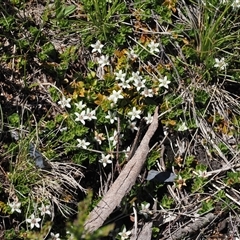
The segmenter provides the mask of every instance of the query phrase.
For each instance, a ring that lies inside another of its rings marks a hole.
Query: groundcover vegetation
[[[240,2],[236,0],[158,0],[81,0],[30,1],[8,0],[0,3],[0,152],[0,239],[7,239],[203,239],[239,239],[239,219],[240,191],[239,135],[240,117],[239,99],[240,87],[239,55],[240,47]],[[101,204],[113,191],[120,195],[112,196],[112,203],[117,202],[114,210],[102,209],[97,219],[91,219]],[[150,136],[148,130],[158,125],[146,145],[144,139]],[[121,176],[128,171],[123,182]],[[103,224],[96,223],[102,217]],[[136,171],[136,164],[141,171]],[[136,157],[140,156],[138,164]],[[129,166],[135,160],[135,165]]]

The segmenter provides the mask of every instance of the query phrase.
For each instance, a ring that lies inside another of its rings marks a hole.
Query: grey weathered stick
[[[134,236],[134,234],[131,235],[130,240],[151,240],[152,238],[152,228],[153,222],[149,222],[145,223],[143,227],[140,230],[139,228],[139,233],[136,235],[138,236]]]
[[[168,239],[175,240],[186,239],[184,238],[190,235],[190,234],[195,233],[201,229],[206,226],[212,221],[216,218],[216,214],[215,216],[213,213],[209,213],[204,216],[184,227],[179,229],[175,233],[171,234],[170,235]]]
[[[85,224],[85,228],[88,232],[92,232],[96,230],[101,227],[104,222],[107,218],[112,212],[121,202],[122,198],[130,191],[136,180],[139,174],[148,154],[149,150],[149,142],[156,130],[158,126],[158,107],[157,107],[153,116],[153,120],[148,129],[134,155],[125,166],[111,187],[106,194],[89,215],[87,220]]]

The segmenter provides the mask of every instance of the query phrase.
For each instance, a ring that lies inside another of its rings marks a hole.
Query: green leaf
[[[41,61],[56,60],[57,58],[57,52],[54,46],[51,42],[48,42],[42,46],[42,50],[38,55],[38,56]]]
[[[88,159],[89,153],[87,151],[80,149],[79,148],[79,153],[75,154],[72,159],[74,163],[78,164],[82,164],[84,161]]]
[[[196,90],[195,93],[195,101],[199,103],[202,103],[204,106],[206,103],[210,97],[208,93],[206,91],[202,90]]]
[[[174,202],[173,198],[168,196],[164,195],[161,202],[162,207],[165,208],[169,209],[173,206],[172,205]]]
[[[75,5],[72,5],[68,6],[64,6],[64,9],[63,13],[64,17],[66,17],[70,15],[76,10],[76,6]]]
[[[147,161],[147,169],[150,170],[152,166],[154,166],[156,163],[157,159],[159,159],[160,155],[158,154],[160,154],[158,150],[153,150],[153,152],[152,150],[148,156]]]
[[[50,130],[54,129],[56,124],[55,123],[52,119],[51,121],[49,121],[46,123],[45,127]]]
[[[55,103],[59,98],[59,94],[58,90],[54,87],[50,87],[49,90],[49,94],[50,92],[51,97]]]
[[[204,185],[206,181],[207,180],[201,177],[196,177],[193,181],[191,192],[193,193],[197,192],[202,193],[204,192],[203,185]]]
[[[200,209],[198,213],[204,213],[209,211],[213,209],[213,205],[214,203],[212,199],[208,199],[210,200],[202,201],[201,211]]]
[[[20,123],[20,118],[18,114],[16,113],[14,113],[8,117],[8,120],[11,126],[12,125],[14,127],[19,127]]]

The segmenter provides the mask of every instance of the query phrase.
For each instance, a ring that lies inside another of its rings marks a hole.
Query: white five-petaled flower
[[[145,215],[143,216],[147,218],[150,214],[151,216],[152,212],[150,209],[149,211],[150,203],[143,204],[143,202],[141,205],[141,209],[139,213],[143,215]]]
[[[85,149],[87,149],[87,147],[91,144],[84,139],[82,141],[81,139],[77,139],[78,143],[77,147]]]
[[[104,118],[109,119],[110,123],[113,124],[115,120],[116,122],[117,120],[116,112],[113,112],[113,113],[110,111],[108,111],[108,115]]]
[[[121,236],[121,240],[124,240],[129,239],[130,235],[131,235],[131,231],[127,231],[125,225],[122,231],[123,232],[121,232],[117,234]]]
[[[51,238],[49,239],[54,240],[60,240],[60,236],[59,238],[60,234],[58,233],[55,234],[51,232],[50,234]]]
[[[93,111],[92,109],[92,111],[88,108],[87,107],[85,114],[87,120],[91,121],[92,119],[96,119],[98,118],[94,115],[96,114],[94,109]]]
[[[34,226],[38,228],[40,228],[40,224],[39,223],[41,220],[41,218],[37,218],[33,215],[35,214],[31,214],[30,218],[26,219],[26,222],[29,223],[30,223],[30,228],[33,229],[34,227]]]
[[[102,158],[98,161],[103,164],[103,167],[106,167],[108,165],[106,164],[111,164],[112,162],[111,158],[110,160],[111,155],[107,154],[106,157],[103,153],[101,156]]]
[[[148,89],[146,86],[143,91],[142,90],[141,95],[142,95],[146,97],[153,97],[153,90],[152,89]]]
[[[50,210],[51,206],[50,205],[46,205],[46,206],[42,203],[41,207],[37,208],[40,210],[41,216],[42,216],[46,214],[51,215],[51,211]]]
[[[122,72],[124,71],[120,70],[119,71],[114,73],[116,77],[116,80],[119,80],[123,82],[124,80],[125,82],[126,75],[127,74]]]
[[[230,5],[234,8],[239,8],[240,6],[240,0],[234,0],[232,4]]]
[[[127,54],[129,58],[134,58],[132,59],[138,58],[138,56],[134,51],[132,48],[129,53],[129,51],[128,50]]]
[[[132,132],[136,131],[134,130],[138,131],[139,128],[136,126],[137,122],[135,121],[133,122],[129,121],[129,127]]]
[[[134,80],[133,86],[134,85],[137,89],[137,91],[140,91],[141,88],[145,88],[145,84],[143,84],[147,81],[144,79],[139,79],[141,78]]]
[[[146,124],[150,124],[153,120],[153,117],[149,112],[147,117],[144,117],[144,119],[146,122]]]
[[[224,70],[226,68],[227,64],[225,61],[225,58],[221,58],[220,60],[217,58],[215,58],[215,63],[214,67],[221,69],[219,70]]]
[[[114,148],[117,144],[119,139],[119,137],[120,137],[118,132],[115,130],[114,131],[114,132],[112,136],[110,138],[109,136],[109,141],[111,141],[113,145]]]
[[[152,41],[148,44],[149,49],[150,47],[150,51],[151,53],[158,52],[159,52],[159,48],[158,50],[159,43],[154,43],[156,42]]]
[[[132,72],[132,76],[129,78],[129,82],[139,80],[143,79],[142,78],[140,75],[139,71],[135,72]]]
[[[63,95],[62,100],[58,101],[58,104],[63,108],[68,107],[66,108],[71,108],[70,101],[71,103],[71,98],[67,98],[67,100]]]
[[[99,40],[94,44],[91,44],[92,49],[93,47],[92,53],[97,52],[101,53],[101,50],[104,45],[103,46]]]
[[[128,112],[128,115],[131,116],[131,121],[132,121],[136,118],[140,119],[141,117],[140,118],[141,110],[137,110],[136,107],[133,107],[132,111]]]
[[[168,85],[169,85],[171,81],[168,80],[166,75],[165,77],[164,75],[164,78],[161,78],[158,80],[160,84],[159,83],[159,87],[166,87],[164,88],[168,89]]]
[[[189,128],[187,127],[185,122],[184,122],[179,126],[178,131],[185,131]]]
[[[107,56],[102,55],[99,59],[98,62],[101,68],[102,67],[103,67],[107,65],[110,65],[109,58],[109,56],[105,55]]]
[[[121,94],[122,90],[117,91],[113,90],[112,94],[108,97],[109,100],[114,102],[116,104],[118,100],[119,99],[123,99],[124,98]]]
[[[20,210],[21,204],[22,203],[15,201],[11,203],[8,203],[8,204],[11,208],[11,213],[12,213],[16,212],[21,213],[21,208]]]
[[[130,83],[129,85],[130,80],[123,80],[125,81],[121,81],[121,82],[117,84],[124,89],[127,89],[125,88],[130,89],[131,88]]]
[[[79,101],[78,103],[75,103],[76,107],[80,110],[81,110],[86,107],[86,104],[83,104],[83,101]]]
[[[73,113],[77,116],[75,120],[76,121],[80,121],[84,126],[85,124],[85,120],[89,119],[88,118],[86,115],[86,113],[84,109],[81,113],[76,113],[78,112]]]

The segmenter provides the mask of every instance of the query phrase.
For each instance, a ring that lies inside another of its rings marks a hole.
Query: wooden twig
[[[139,228],[139,231],[137,235],[133,234],[130,239],[131,240],[151,240],[152,238],[152,227],[153,223],[151,222],[147,222],[147,224],[146,222],[140,230]]]
[[[217,217],[212,213],[209,213],[202,217],[201,217],[183,228],[181,228],[179,229],[169,236],[171,238],[167,238],[173,240],[184,239],[185,237],[197,232],[198,231],[202,228],[206,226]]]
[[[150,140],[158,127],[158,107],[157,107],[154,114],[153,120],[148,129],[141,142],[134,155],[128,162],[123,169],[120,174],[106,194],[93,210],[91,211],[85,224],[85,228],[88,232],[92,232],[96,230],[101,227],[104,222],[107,218],[112,212],[121,202],[122,198],[130,191],[136,180],[143,166],[149,151],[149,144]]]

